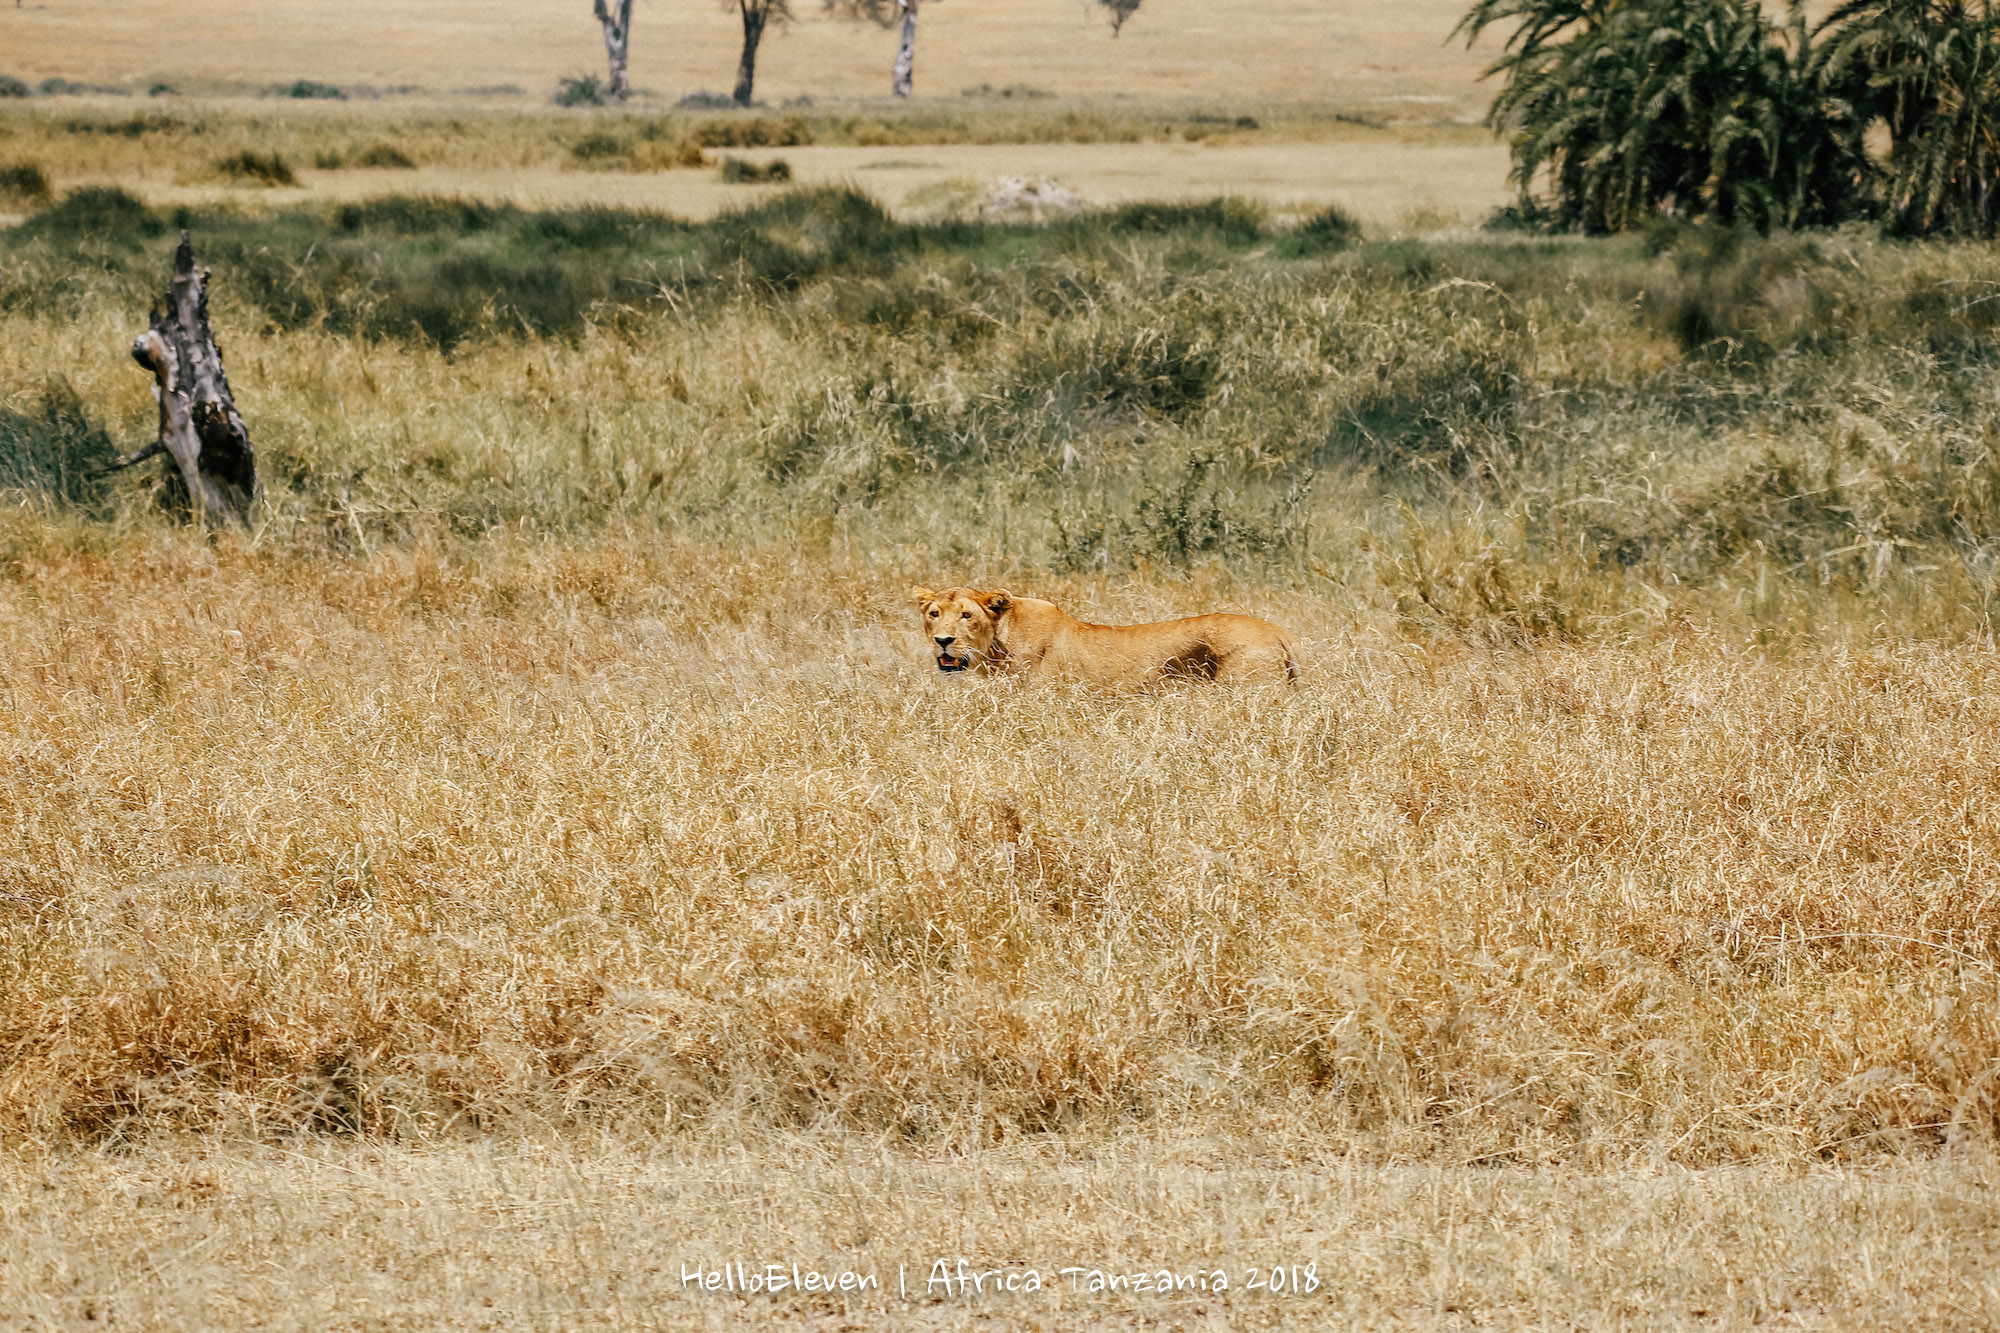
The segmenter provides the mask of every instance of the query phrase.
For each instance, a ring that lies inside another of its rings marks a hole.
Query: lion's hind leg
[[[1219,659],[1213,678],[1219,683],[1242,682],[1281,685],[1293,684],[1296,680],[1295,664],[1288,646],[1280,641],[1242,646]]]
[[[1205,639],[1196,639],[1179,647],[1162,665],[1161,674],[1168,679],[1187,679],[1208,681],[1221,679],[1224,660]]]

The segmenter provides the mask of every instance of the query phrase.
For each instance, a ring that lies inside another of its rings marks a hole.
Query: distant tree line
[[[1503,55],[1486,73],[1504,77],[1488,122],[1510,136],[1520,213],[1554,229],[1612,233],[1664,216],[1768,229],[1878,218],[1893,234],[1992,237],[2000,223],[2000,17],[1990,0],[1846,0],[1813,24],[1798,0],[1777,20],[1753,0],[1477,0],[1458,27],[1471,40],[1493,25],[1513,24]]]

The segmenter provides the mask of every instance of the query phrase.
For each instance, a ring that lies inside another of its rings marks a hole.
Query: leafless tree
[[[1118,36],[1124,24],[1140,6],[1142,0],[1098,0],[1098,2],[1111,11],[1114,38]]]
[[[826,8],[851,18],[871,20],[885,27],[900,25],[901,33],[897,54],[892,69],[892,91],[896,96],[907,98],[912,94],[913,69],[918,10],[922,0],[826,0]]]
[[[627,64],[633,4],[634,0],[594,0],[594,14],[603,27],[609,70],[607,93],[613,100],[623,102],[629,95]]]
[[[767,27],[774,22],[781,26],[794,20],[789,0],[733,0],[740,13],[743,29],[743,43],[733,98],[737,105],[747,107],[751,104],[758,48]]]

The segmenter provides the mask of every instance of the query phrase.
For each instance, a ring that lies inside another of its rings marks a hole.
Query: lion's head
[[[952,588],[940,591],[914,587],[912,597],[917,602],[940,672],[958,672],[992,660],[999,620],[1011,604],[1011,596],[1003,591],[982,591],[965,588]]]

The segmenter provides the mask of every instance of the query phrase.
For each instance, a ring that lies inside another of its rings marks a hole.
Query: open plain
[[[1088,10],[954,2],[926,8],[922,58],[947,93],[900,108],[873,101],[884,34],[812,19],[770,45],[768,108],[739,113],[671,105],[728,73],[728,15],[693,11],[685,44],[642,3],[635,109],[554,110],[547,86],[596,59],[595,33],[525,6],[360,7],[369,24],[195,5],[225,35],[203,44],[143,5],[0,9],[11,72],[131,87],[0,103],[0,167],[34,164],[50,188],[1,198],[0,617],[0,1328],[1987,1328],[2000,1318],[2000,781],[1997,262],[1988,246],[1674,229],[1591,241],[1473,229],[1507,195],[1504,150],[1436,97],[1473,98],[1450,7],[1276,6],[1261,29],[1189,3],[1147,5],[1115,43]],[[1233,608],[1285,624],[1305,646],[1297,689],[1095,692],[938,676],[923,651],[909,586],[1006,586],[1110,623]],[[150,384],[126,356],[184,226],[215,275],[215,318],[266,486],[249,528],[193,532],[149,468],[101,472],[153,433]],[[1057,177],[1089,210],[986,218],[977,205],[997,175]],[[734,1290],[735,1274],[763,1265],[877,1277],[860,1291]],[[305,75],[376,89],[319,105],[253,94]],[[791,186],[725,184],[716,158],[789,163]],[[1040,1277],[1036,1293],[934,1284],[970,1271]]]

